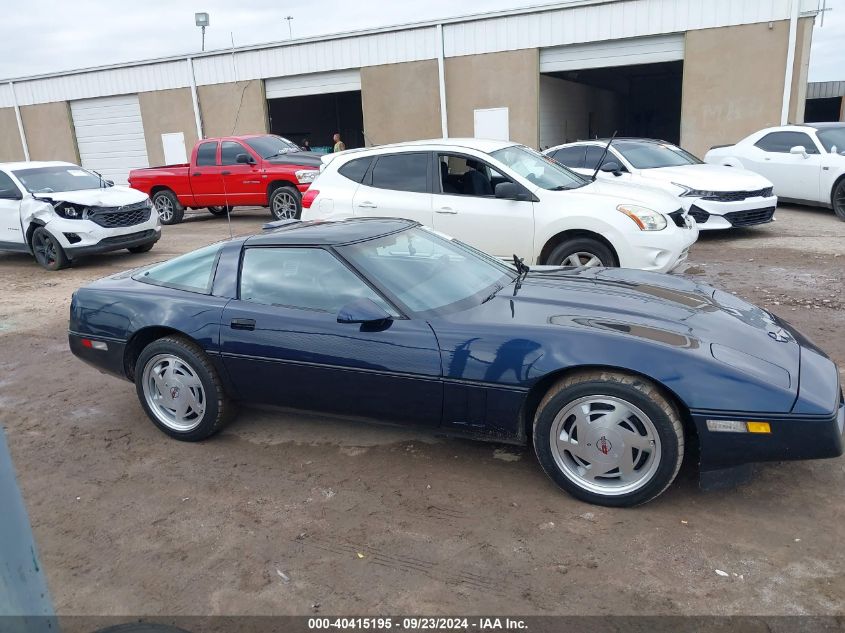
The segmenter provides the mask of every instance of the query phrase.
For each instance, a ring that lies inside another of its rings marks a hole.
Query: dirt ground
[[[701,493],[689,468],[658,501],[633,510],[613,510],[581,504],[553,487],[528,450],[442,438],[411,430],[365,426],[321,417],[248,410],[219,436],[201,444],[169,440],[144,417],[132,384],[106,377],[72,357],[65,341],[70,292],[89,280],[183,252],[227,236],[226,220],[201,214],[166,230],[163,239],[149,255],[111,254],[58,273],[46,273],[25,255],[0,254],[0,422],[5,428],[58,614],[470,614],[842,614],[845,610],[845,459],[760,465],[753,482],[732,491]],[[760,228],[701,236],[685,272],[767,307],[805,332],[845,367],[843,271],[845,267],[845,225],[824,209],[780,208],[776,222]],[[266,211],[238,212],[232,222],[235,233],[255,231],[268,217]]]

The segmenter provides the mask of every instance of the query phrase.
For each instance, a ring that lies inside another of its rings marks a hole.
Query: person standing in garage
[[[340,133],[335,133],[333,137],[334,144],[333,148],[333,152],[335,153],[343,151],[347,148],[341,139]]]

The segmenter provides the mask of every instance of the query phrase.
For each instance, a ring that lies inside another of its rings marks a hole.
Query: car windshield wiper
[[[498,292],[502,290],[503,286],[503,285],[497,283],[493,292],[489,295],[481,302],[482,304],[487,302],[491,300],[496,296]]]
[[[564,185],[560,185],[551,189],[551,191],[561,191],[573,189],[575,187]]]

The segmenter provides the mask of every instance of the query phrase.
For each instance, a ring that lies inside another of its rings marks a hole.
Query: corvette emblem
[[[174,386],[170,388],[170,395],[172,399],[176,399],[178,397],[179,393],[179,387]]]
[[[768,332],[769,337],[778,342],[787,342],[791,339],[788,333],[784,328],[780,328],[773,331]]]
[[[596,443],[597,449],[602,453],[606,455],[611,451],[612,445],[610,441],[603,435]]]

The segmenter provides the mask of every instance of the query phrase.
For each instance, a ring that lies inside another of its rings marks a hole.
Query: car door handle
[[[202,172],[194,172],[193,171],[192,176],[201,176],[202,174]]]
[[[242,330],[254,330],[256,323],[254,319],[242,318],[236,318],[231,321],[230,325],[231,329]]]
[[[440,209],[436,210],[436,213],[443,214],[457,214],[458,212],[454,209],[450,207],[441,207]]]
[[[229,171],[223,171],[222,170],[221,175],[231,175],[231,172]]]
[[[377,205],[371,202],[367,201],[358,204],[359,209],[360,208],[377,208]]]

